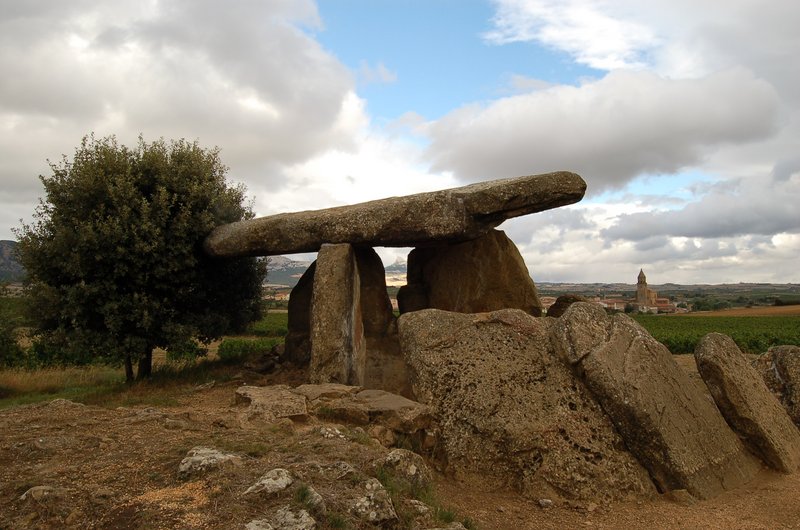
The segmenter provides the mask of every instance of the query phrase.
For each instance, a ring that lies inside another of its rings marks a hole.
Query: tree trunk
[[[139,359],[137,376],[137,380],[142,380],[146,379],[150,377],[152,372],[152,348],[148,348],[147,352]]]
[[[126,378],[126,382],[129,383],[133,382],[134,378],[134,374],[133,369],[131,355],[126,355],[124,362]]]

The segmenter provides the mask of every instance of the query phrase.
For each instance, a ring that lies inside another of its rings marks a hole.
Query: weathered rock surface
[[[537,317],[542,313],[537,291],[522,257],[514,244],[501,230],[491,230],[475,240],[448,245],[414,249],[408,257],[408,285],[401,288],[398,294],[398,302],[401,313],[430,308],[466,313],[477,313],[509,308],[520,309]]]
[[[311,308],[311,351],[310,380],[315,383],[361,384],[364,379],[366,345],[360,308],[360,283],[353,247],[348,244],[326,245],[321,248],[316,261]]]
[[[305,397],[294,392],[288,386],[279,385],[264,387],[244,385],[236,389],[236,402],[249,405],[247,409],[239,418],[245,423],[257,420],[270,423],[283,418],[302,420],[307,416],[308,411]]]
[[[230,453],[225,453],[216,449],[207,447],[195,447],[188,452],[186,457],[180,462],[178,473],[180,477],[185,478],[217,468],[223,465],[241,465],[242,461],[241,456]]]
[[[288,304],[288,332],[285,338],[285,359],[298,365],[305,365],[309,363],[311,354],[310,336],[311,332],[311,302],[313,294],[313,284],[316,267],[316,260],[303,274],[291,292]]]
[[[255,493],[262,493],[269,495],[284,490],[294,482],[290,472],[282,468],[276,468],[268,472],[264,475],[254,484],[244,491],[244,495]]]
[[[294,511],[290,506],[284,506],[276,511],[273,517],[268,519],[267,518],[257,519],[250,522],[245,526],[246,530],[313,530],[317,528],[317,524],[313,517],[305,510]]]
[[[440,439],[435,456],[443,465],[445,471],[460,476],[477,476],[490,487],[511,486],[534,498],[555,496],[575,499],[618,498],[652,495],[654,488],[644,468],[626,451],[611,422],[564,362],[552,350],[549,334],[555,320],[536,318],[519,310],[505,310],[481,314],[463,314],[430,309],[401,315],[398,323],[402,349],[410,367],[414,392],[420,401],[431,406],[440,428]]]
[[[580,295],[570,294],[566,294],[558,297],[554,303],[547,310],[547,316],[557,318],[563,315],[571,304],[578,302],[587,302],[586,298]]]
[[[349,243],[367,246],[414,247],[426,242],[463,241],[475,238],[510,218],[542,211],[576,202],[583,197],[586,185],[582,178],[574,173],[557,172],[546,174],[497,180],[441,191],[385,199],[347,206],[311,211],[279,214],[225,225],[214,230],[205,241],[205,251],[213,256],[248,256],[288,254],[318,251],[324,243]]]
[[[289,331],[286,349],[288,358],[298,364],[310,363],[310,379],[315,382],[333,382],[385,389],[404,394],[411,394],[396,334],[396,323],[386,288],[384,267],[377,253],[370,248],[341,244],[324,246],[313,265],[308,269],[292,292],[289,309]]]
[[[390,497],[383,485],[377,479],[371,478],[365,482],[364,487],[366,491],[366,495],[357,500],[352,509],[353,513],[365,521],[374,524],[385,523],[397,519],[397,515]]]
[[[414,452],[401,448],[394,449],[382,459],[377,462],[377,466],[392,473],[395,478],[399,478],[418,490],[423,490],[429,487],[432,483],[433,477],[432,473],[420,455]]]
[[[570,362],[617,427],[627,446],[649,471],[651,476],[661,490],[686,489],[697,498],[707,498],[745,483],[754,477],[760,467],[758,461],[748,453],[738,438],[728,426],[716,408],[690,380],[685,372],[674,362],[669,351],[626,315],[607,316],[602,306],[586,303],[574,303],[555,324],[553,336],[554,344],[564,359]]]
[[[768,387],[779,400],[795,424],[800,428],[800,347],[789,345],[771,347],[767,352],[756,359],[753,364],[756,369],[761,375]]]
[[[794,472],[800,464],[800,433],[779,402],[772,394],[758,373],[750,364],[731,338],[720,333],[711,333],[702,338],[695,349],[695,358],[698,369],[723,416],[752,452],[761,457],[769,466],[786,473]]]

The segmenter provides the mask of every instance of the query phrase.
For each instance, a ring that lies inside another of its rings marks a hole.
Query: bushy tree
[[[133,380],[133,363],[138,362],[137,379],[150,376],[153,348],[182,349],[197,339],[206,343],[259,317],[265,264],[253,258],[220,260],[207,257],[202,250],[202,240],[215,226],[252,217],[252,209],[244,203],[245,188],[226,184],[227,167],[222,164],[217,149],[205,149],[183,140],[146,142],[141,138],[135,149],[119,145],[115,138],[85,137],[72,158],[63,157],[60,163],[51,163],[52,176],[40,176],[45,192],[32,223],[18,230],[20,259],[28,274],[31,314],[40,331],[40,354],[69,364],[98,361],[124,362],[127,380]]]

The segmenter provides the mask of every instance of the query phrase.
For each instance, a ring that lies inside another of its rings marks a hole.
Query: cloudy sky
[[[259,215],[332,206],[461,185],[471,182],[560,170],[578,171],[588,183],[587,197],[577,205],[510,221],[502,226],[521,250],[535,281],[634,282],[641,266],[652,283],[800,282],[800,31],[800,2],[743,0],[496,0],[492,1],[286,0],[150,0],[138,2],[101,0],[0,0],[0,239],[11,239],[20,219],[29,220],[42,190],[37,175],[49,172],[47,162],[72,153],[84,134],[114,135],[130,145],[137,139],[184,138],[220,148],[233,180],[246,183]],[[381,251],[386,263],[401,255],[396,248]]]

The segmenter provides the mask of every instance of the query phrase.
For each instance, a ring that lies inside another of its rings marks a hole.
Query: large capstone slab
[[[278,214],[224,225],[214,230],[205,241],[205,249],[208,254],[221,257],[277,255],[318,251],[324,243],[346,243],[369,246],[412,247],[428,244],[475,239],[508,219],[578,202],[584,195],[586,184],[579,175],[567,171],[490,181],[457,188],[319,210]]]

